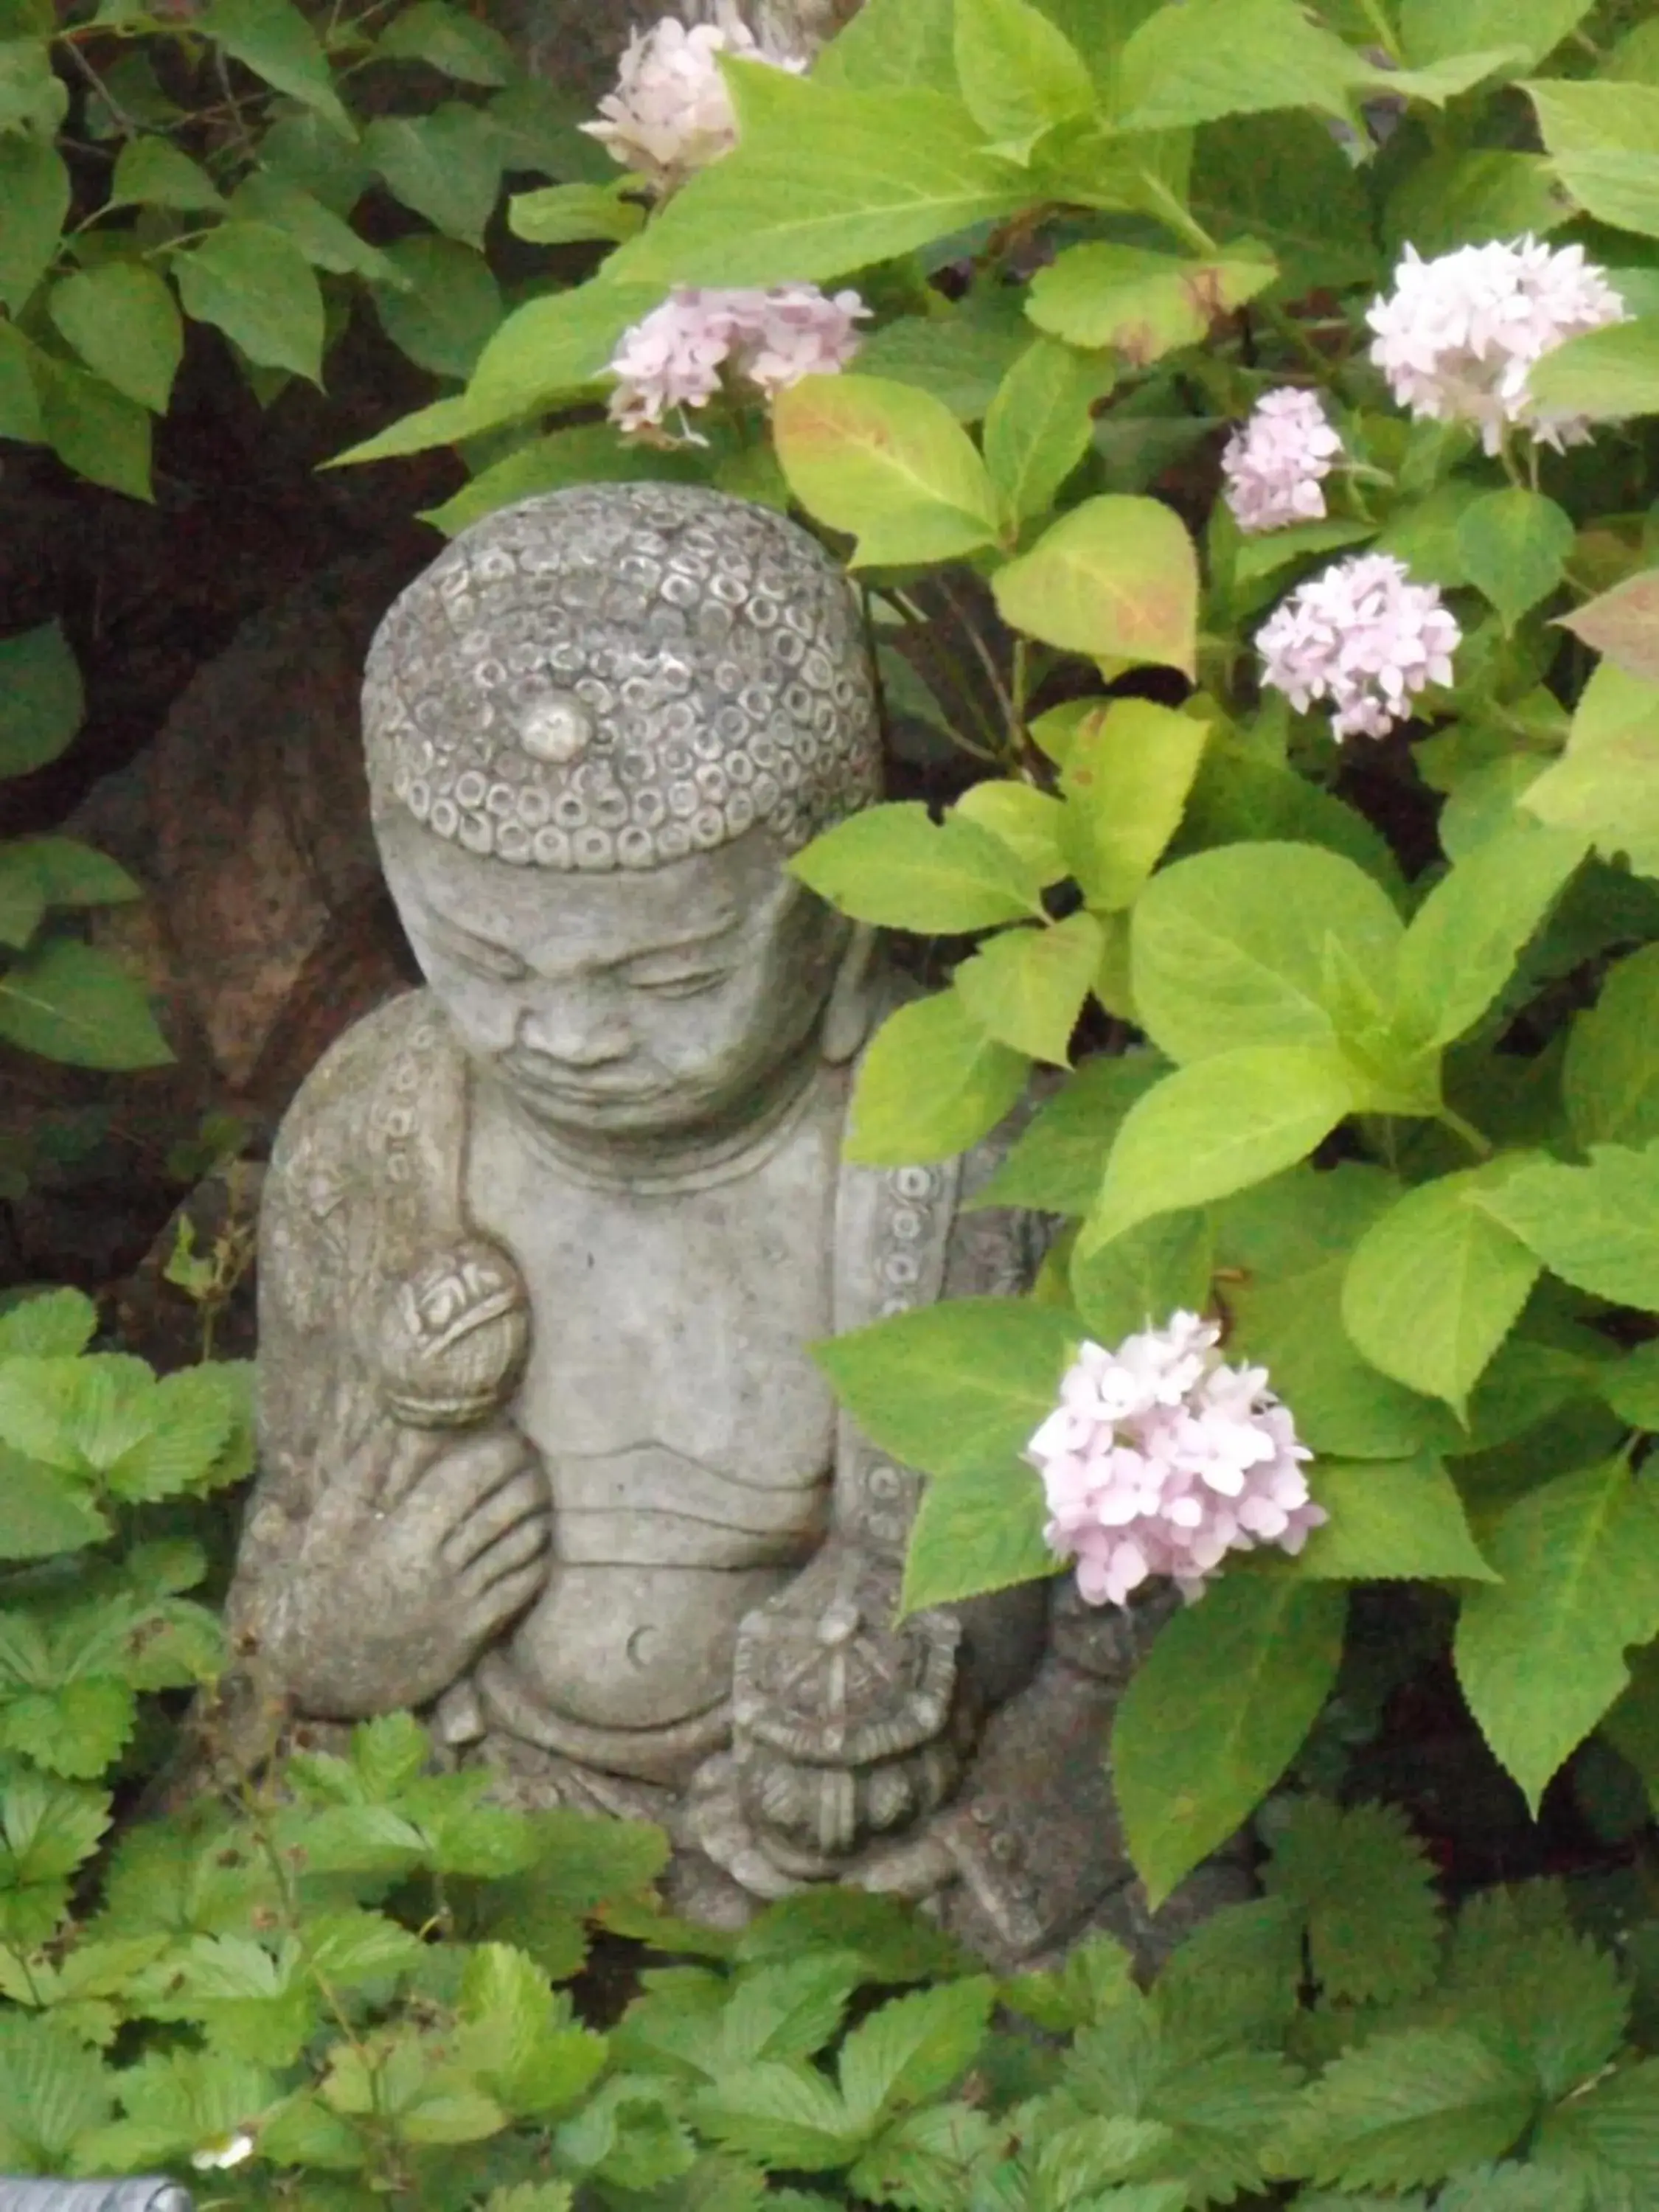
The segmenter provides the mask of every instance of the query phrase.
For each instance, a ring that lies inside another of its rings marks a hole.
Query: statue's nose
[[[629,1055],[633,1040],[620,1010],[597,999],[562,994],[526,1006],[520,1015],[516,1042],[521,1048],[566,1067],[589,1068],[609,1065]]]

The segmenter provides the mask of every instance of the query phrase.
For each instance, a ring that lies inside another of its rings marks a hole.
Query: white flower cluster
[[[728,54],[799,73],[808,66],[805,58],[763,46],[744,24],[732,0],[720,0],[716,21],[690,27],[675,17],[663,17],[648,31],[634,34],[622,58],[617,89],[599,101],[599,118],[580,127],[605,144],[616,160],[645,177],[662,194],[729,150],[736,140],[736,120],[718,57]]]
[[[1318,393],[1285,386],[1263,394],[1243,428],[1231,436],[1222,455],[1226,501],[1241,530],[1249,534],[1270,531],[1297,522],[1322,518],[1328,513],[1322,483],[1341,450],[1341,439],[1328,421]]]
[[[1059,1406],[1031,1437],[1025,1455],[1042,1477],[1049,1514],[1045,1539],[1058,1555],[1075,1558],[1078,1588],[1087,1602],[1122,1605],[1150,1576],[1170,1575],[1190,1600],[1228,1553],[1272,1543],[1294,1554],[1327,1516],[1311,1498],[1300,1463],[1312,1455],[1297,1439],[1291,1416],[1268,1389],[1266,1369],[1224,1366],[1216,1354],[1219,1327],[1181,1311],[1164,1328],[1131,1336],[1114,1352],[1086,1342],[1061,1383]]]
[[[1285,694],[1299,712],[1320,699],[1332,702],[1332,733],[1339,739],[1358,733],[1380,738],[1410,714],[1410,698],[1430,684],[1453,682],[1452,656],[1462,640],[1461,629],[1433,586],[1412,583],[1404,563],[1387,554],[1368,553],[1336,563],[1298,587],[1279,606],[1256,635],[1265,684]]]
[[[1366,318],[1375,335],[1370,356],[1386,375],[1396,399],[1417,416],[1479,425],[1486,453],[1499,452],[1505,428],[1515,425],[1557,448],[1586,441],[1589,432],[1583,418],[1544,414],[1533,404],[1527,385],[1532,366],[1567,338],[1625,319],[1626,307],[1601,270],[1588,262],[1579,245],[1555,250],[1528,234],[1513,242],[1470,246],[1425,262],[1409,245],[1395,273],[1395,289],[1374,302]]]
[[[626,331],[608,367],[619,381],[610,403],[611,417],[627,431],[657,428],[667,411],[701,407],[714,394],[728,366],[769,398],[809,374],[838,373],[858,350],[855,322],[870,312],[855,291],[845,290],[830,298],[812,284],[793,284],[765,289],[677,289],[664,303]]]

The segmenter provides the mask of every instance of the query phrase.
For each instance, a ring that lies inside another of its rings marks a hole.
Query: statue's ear
[[[820,1035],[820,1054],[825,1061],[837,1066],[850,1061],[864,1046],[874,1018],[878,987],[875,964],[879,937],[872,925],[856,923],[848,941],[827,1002]]]

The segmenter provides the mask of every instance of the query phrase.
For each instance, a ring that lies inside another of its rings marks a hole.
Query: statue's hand
[[[478,1650],[536,1596],[544,1583],[551,1506],[540,1464],[518,1432],[501,1425],[461,1437],[381,1425],[349,1457],[311,1512],[270,1641],[276,1669],[304,1709],[319,1717],[344,1717],[426,1703],[459,1678]]]

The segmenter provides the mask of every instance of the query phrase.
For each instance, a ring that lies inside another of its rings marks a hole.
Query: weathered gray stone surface
[[[781,871],[786,855],[879,791],[872,690],[850,591],[812,539],[774,513],[685,486],[593,485],[527,501],[466,532],[402,595],[376,635],[365,695],[371,806],[387,880],[428,984],[361,1021],[324,1060],[289,1113],[267,1181],[260,1242],[261,1474],[243,1537],[232,1620],[264,1686],[320,1720],[429,1705],[448,1757],[489,1763],[506,1796],[650,1815],[670,1826],[681,1906],[727,1923],[799,1884],[837,1878],[923,1899],[994,1958],[1039,1957],[1095,1921],[1146,1934],[1102,1772],[1101,1743],[1146,1618],[1085,1616],[1041,1584],[895,1622],[899,1571],[919,1485],[841,1416],[806,1348],[817,1339],[945,1297],[1020,1289],[1041,1253],[1038,1224],[964,1206],[1000,1154],[994,1140],[958,1163],[884,1171],[846,1164],[840,1152],[857,1057],[893,990],[873,944]]]

